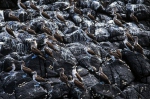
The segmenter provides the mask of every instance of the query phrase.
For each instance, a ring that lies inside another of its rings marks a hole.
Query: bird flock
[[[65,2],[62,2],[65,6],[59,7],[60,6],[52,7],[51,6],[51,10],[45,8],[44,5],[37,5],[37,1],[31,0],[29,2],[23,3],[19,0],[18,0],[17,4],[20,12],[25,12],[23,13],[27,14],[22,17],[31,16],[27,19],[22,21],[20,18],[16,16],[14,11],[10,10],[7,17],[10,21],[6,21],[4,27],[4,31],[0,34],[5,37],[1,37],[4,43],[0,43],[3,46],[7,44],[12,48],[14,47],[13,52],[17,53],[22,57],[17,61],[21,61],[20,69],[24,74],[23,77],[29,76],[33,78],[33,79],[38,85],[41,82],[52,82],[45,78],[44,78],[37,74],[37,71],[31,69],[25,65],[24,57],[23,56],[27,54],[32,54],[32,59],[37,58],[37,57],[43,61],[47,61],[47,57],[51,59],[55,62],[59,63],[59,59],[61,56],[56,58],[55,53],[60,53],[64,54],[70,58],[72,57],[67,54],[67,47],[70,46],[65,37],[65,36],[70,34],[63,34],[62,30],[63,31],[69,31],[75,29],[80,33],[73,38],[77,39],[77,40],[81,38],[80,35],[84,36],[88,39],[81,39],[81,44],[84,40],[84,44],[92,43],[96,45],[99,45],[96,35],[97,24],[102,23],[101,20],[96,17],[100,12],[96,11],[102,9],[102,13],[105,13],[106,9],[109,5],[110,2],[103,2],[98,0],[92,1],[84,0],[92,4],[90,9],[87,5],[88,10],[84,11],[83,7],[80,7],[83,1],[81,0],[69,0]],[[114,26],[123,29],[124,33],[123,34],[124,38],[123,43],[123,49],[108,49],[108,55],[106,60],[112,60],[114,61],[118,59],[123,62],[122,55],[122,50],[126,50],[136,52],[134,53],[139,53],[145,55],[143,49],[138,42],[138,37],[131,35],[129,29],[126,25],[126,22],[120,13],[118,13],[119,10],[115,5],[112,9],[110,16]],[[67,88],[71,88],[71,82],[78,88],[82,91],[88,90],[84,84],[84,79],[80,75],[77,70],[77,65],[78,65],[77,61],[71,62],[73,67],[70,79],[68,77],[65,73],[65,69],[62,67],[58,68],[59,76],[61,82],[66,84]],[[112,84],[107,75],[103,71],[102,66],[99,66],[99,70],[94,69],[95,73],[99,76],[100,82],[104,82],[101,84]],[[85,47],[81,50],[90,57],[95,56],[101,59],[101,55],[97,54],[91,47]],[[3,71],[9,72],[11,76],[17,71],[15,65],[17,60],[12,60],[10,66]],[[138,19],[134,14],[133,9],[130,14],[130,20],[137,25],[137,28],[141,28]],[[11,27],[18,21],[17,30]],[[50,5],[45,5],[50,6],[57,4],[56,2]],[[91,24],[95,27],[92,29],[90,24]],[[91,8],[96,12],[94,13],[92,12]],[[85,22],[87,26],[83,26]],[[72,24],[70,20],[74,21]],[[89,21],[90,23],[86,23],[86,21]],[[65,48],[66,52],[62,50]],[[11,21],[13,24],[10,24]],[[74,43],[73,41],[70,43]],[[65,60],[66,56],[64,59]]]

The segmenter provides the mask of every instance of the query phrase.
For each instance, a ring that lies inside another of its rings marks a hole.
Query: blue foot
[[[32,59],[36,58],[38,56],[34,54],[34,56],[32,56]]]
[[[104,82],[100,82],[100,84],[104,85]]]
[[[23,74],[22,77],[25,78],[27,77],[27,74]]]
[[[47,53],[45,56],[46,57],[48,57]]]

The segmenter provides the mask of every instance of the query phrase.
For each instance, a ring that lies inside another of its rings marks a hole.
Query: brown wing
[[[74,7],[74,12],[80,15],[82,15],[81,9],[80,11],[78,8]]]
[[[15,36],[12,30],[6,27],[6,31],[12,36],[15,38],[17,37]]]
[[[132,45],[128,42],[126,44],[128,48],[132,51],[133,51],[133,49]]]
[[[90,50],[87,50],[88,53],[92,55],[96,55],[94,51],[89,49]]]
[[[36,79],[35,77],[36,81],[41,82],[46,82],[46,80],[38,75],[37,75]]]
[[[118,55],[121,60],[122,58],[122,54],[118,48],[116,51],[116,52]]]
[[[50,29],[46,27],[45,26],[42,30],[47,33],[47,34],[52,35],[52,33]]]
[[[80,82],[81,81],[82,83],[82,78],[81,77],[77,72],[76,75]]]
[[[143,49],[139,44],[135,44],[137,45],[134,45],[134,50],[142,54],[143,54]]]
[[[57,18],[62,21],[65,22],[66,21],[62,15],[61,17],[58,13],[57,15]]]
[[[46,19],[50,19],[50,16],[44,12],[42,12],[43,17],[48,18]]]
[[[31,34],[35,35],[37,33],[35,31],[31,29],[27,29],[27,31],[30,35]]]
[[[20,3],[20,5],[23,9],[27,10],[27,7],[22,3]]]
[[[117,20],[116,18],[114,21],[116,25],[123,27],[124,27],[121,22],[122,21]]]
[[[48,38],[54,41],[55,42],[59,42],[52,36],[48,36]]]
[[[12,15],[8,18],[11,20],[20,22],[19,18],[18,18],[15,16]]]
[[[77,87],[82,89],[85,90],[84,85],[83,83],[77,80],[74,80],[74,83]]]
[[[119,55],[118,54],[114,52],[110,52],[111,55],[116,56],[114,57],[119,59]]]
[[[42,55],[43,57],[43,53],[39,50],[36,48],[32,48],[31,50],[34,54],[38,55]]]
[[[63,40],[62,36],[57,33],[55,33],[54,36],[58,41],[63,42]]]
[[[48,50],[50,49],[45,48],[44,51],[45,49],[45,53],[52,57],[53,57],[53,55],[52,51]]]
[[[35,10],[39,11],[39,10],[35,5],[31,4],[30,3],[30,7]]]
[[[46,60],[43,56],[39,55],[38,55],[41,59]]]
[[[56,51],[58,50],[54,47],[52,43],[48,42],[46,42],[48,46],[49,47],[55,51]]]
[[[135,42],[134,41],[134,40],[131,34],[130,33],[126,33],[126,34],[128,38],[128,40]]]
[[[93,15],[89,14],[88,13],[88,17],[92,20],[95,20],[95,17]]]
[[[131,15],[132,20],[136,22],[137,23],[139,23],[137,17],[133,15],[132,17]]]
[[[118,19],[122,20],[122,18],[120,14],[118,13],[116,13]]]
[[[107,84],[111,84],[111,83],[108,78],[104,73],[101,73],[100,75],[100,79],[106,83]]]
[[[60,77],[61,81],[67,83],[68,82],[68,78],[65,74],[61,74]]]
[[[31,75],[32,73],[34,71],[29,68],[24,66],[23,66],[23,71],[28,74]]]

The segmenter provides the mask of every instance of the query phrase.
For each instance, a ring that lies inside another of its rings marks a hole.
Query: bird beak
[[[64,9],[62,10],[67,10],[71,7],[69,6]]]

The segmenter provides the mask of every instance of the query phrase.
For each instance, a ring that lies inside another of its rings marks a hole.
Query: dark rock
[[[102,85],[103,84],[96,84],[95,86],[91,87],[91,93],[94,99],[95,98],[108,98],[115,99],[115,97],[120,96],[121,98],[119,99],[124,99],[125,97],[125,95],[118,87],[106,84]]]
[[[33,81],[32,81],[25,83],[20,86],[16,87],[15,92],[17,97],[15,98],[19,99],[23,99],[21,98],[26,99],[27,99],[36,98],[34,99],[38,98],[42,98],[43,97],[44,98],[47,92],[46,93],[46,89],[45,91],[41,86],[36,86],[37,82]]]
[[[126,99],[135,99],[139,98],[144,99],[148,99],[150,97],[149,94],[149,89],[150,85],[146,84],[142,84],[138,83],[136,84],[132,84],[125,89],[124,89],[123,93],[126,95]]]
[[[145,58],[142,54],[138,53],[135,53],[130,51],[124,50],[123,53],[123,59],[125,59],[125,60],[131,69],[132,73],[135,75],[136,79],[141,79],[139,78],[144,77],[150,75],[150,65],[148,61],[146,61],[146,56]]]
[[[134,80],[134,77],[131,71],[130,72],[130,67],[122,61],[120,60],[116,60],[113,62],[114,61],[107,62],[105,66],[101,67],[103,68],[103,72],[107,75],[112,84],[115,84],[117,87],[122,88],[123,88],[129,84]]]

